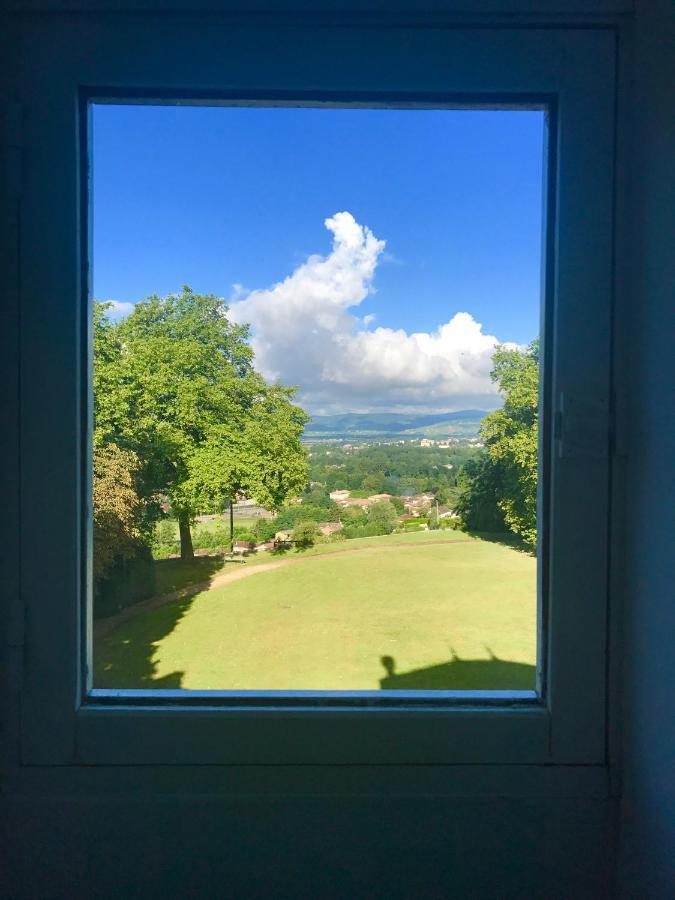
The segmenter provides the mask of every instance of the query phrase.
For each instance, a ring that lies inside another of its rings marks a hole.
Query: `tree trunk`
[[[229,514],[230,512],[230,555],[233,555],[234,549],[234,534],[233,511],[233,501],[234,500],[230,499]]]
[[[190,560],[194,559],[194,553],[190,528],[189,515],[186,513],[180,513],[178,517],[180,540],[181,549],[180,554],[182,560]]]

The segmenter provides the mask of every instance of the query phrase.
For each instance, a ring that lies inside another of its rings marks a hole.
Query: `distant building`
[[[435,499],[433,495],[421,494],[408,498],[404,503],[404,507],[415,516],[417,516],[426,511],[431,507],[432,503]]]
[[[332,501],[339,503],[349,498],[351,492],[348,490],[341,490],[343,489],[330,492],[329,496]]]
[[[333,522],[329,523],[324,523],[319,525],[319,532],[325,536],[329,536],[337,532],[341,531],[344,527],[343,522]]]

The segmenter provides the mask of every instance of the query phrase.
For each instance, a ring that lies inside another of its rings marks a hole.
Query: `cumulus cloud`
[[[240,285],[231,300],[230,314],[235,321],[251,323],[257,365],[267,378],[298,385],[302,402],[314,413],[366,410],[444,410],[497,406],[497,397],[489,376],[496,337],[484,333],[481,325],[467,312],[459,311],[431,333],[379,327],[371,329],[374,315],[359,317],[354,311],[374,290],[373,278],[387,242],[377,239],[369,228],[361,225],[345,210],[325,220],[325,226],[333,235],[333,247],[327,256],[312,255],[288,277],[267,289],[250,291],[242,300]]]
[[[125,317],[133,311],[135,304],[130,302],[117,301],[113,300],[114,301],[108,301],[111,305],[108,310],[108,316],[112,319],[120,319]]]

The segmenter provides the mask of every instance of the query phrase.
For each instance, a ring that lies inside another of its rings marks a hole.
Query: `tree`
[[[375,524],[381,527],[386,534],[391,533],[398,522],[398,514],[393,504],[388,500],[383,500],[377,502],[370,507],[368,515],[368,520],[370,524]]]
[[[154,296],[137,304],[129,317],[114,325],[106,318],[106,304],[97,304],[95,324],[95,440],[101,446],[114,439],[120,446],[133,449],[141,462],[139,480],[144,496],[150,497],[160,491],[167,494],[179,521],[182,558],[193,556],[190,524],[199,508],[219,509],[241,489],[264,505],[278,506],[289,492],[301,489],[306,481],[306,454],[299,441],[307,416],[291,402],[294,390],[278,385],[269,386],[254,369],[247,326],[236,325],[227,318],[227,305],[216,296],[195,294],[186,285],[180,293],[163,298]]]
[[[129,450],[123,450],[113,443],[95,449],[93,456],[93,576],[95,583],[106,575],[116,561],[131,559],[137,552],[141,537],[141,522],[143,510],[143,504],[136,490],[135,480],[140,466],[137,456]]]
[[[298,548],[305,549],[313,546],[318,535],[319,531],[317,523],[312,521],[305,521],[296,525],[292,532],[291,539]]]
[[[504,516],[499,504],[503,496],[503,489],[501,467],[493,462],[487,452],[483,451],[480,455],[466,462],[458,474],[458,485],[460,492],[455,508],[462,520],[464,527],[471,531],[494,533],[504,532],[506,528]]]
[[[434,504],[431,508],[428,515],[428,526],[429,530],[438,530],[440,527],[440,522],[438,510],[438,505]]]
[[[536,543],[536,509],[538,462],[538,360],[539,352],[538,341],[534,341],[524,352],[500,347],[494,353],[492,376],[504,397],[504,406],[483,418],[480,430],[487,450],[463,466],[458,477],[459,497],[456,507],[467,528],[480,531],[498,531],[508,527],[532,548]]]
[[[362,490],[371,492],[373,494],[382,493],[385,481],[385,476],[384,472],[373,472],[365,477],[362,482]]]
[[[539,341],[534,341],[524,352],[500,347],[495,351],[491,376],[505,398],[503,408],[491,413],[482,420],[480,431],[491,461],[499,468],[500,494],[498,504],[508,527],[530,546],[536,545],[536,519],[538,464],[538,429]]]
[[[287,497],[303,490],[307,479],[307,457],[300,440],[307,418],[302,410],[290,402],[292,390],[279,385],[267,386],[261,380],[258,395],[251,398],[248,408],[227,423],[212,426],[202,444],[196,447],[187,462],[187,478],[174,491],[180,504],[189,508],[220,508],[224,502],[242,492],[267,508],[278,509]]]
[[[393,495],[390,501],[398,515],[404,514],[405,510],[405,506],[404,502],[401,498]]]

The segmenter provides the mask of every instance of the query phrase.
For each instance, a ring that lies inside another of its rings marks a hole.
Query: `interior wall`
[[[626,546],[626,586],[624,610],[622,731],[623,735],[622,796],[618,884],[627,897],[675,897],[675,593],[675,423],[673,405],[675,394],[675,176],[675,4],[670,0],[639,0],[635,25],[630,148],[630,225],[626,249],[630,254],[630,292],[627,296],[630,343],[629,412],[626,421],[628,447]]]

